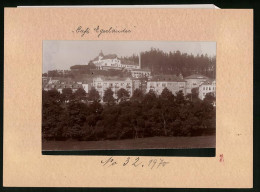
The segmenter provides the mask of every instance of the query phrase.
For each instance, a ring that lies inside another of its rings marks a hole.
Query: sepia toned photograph
[[[42,151],[77,151],[100,150],[124,150],[147,149],[189,149],[216,148],[216,42],[188,42],[154,41],[67,41],[45,40],[43,44],[42,97]]]

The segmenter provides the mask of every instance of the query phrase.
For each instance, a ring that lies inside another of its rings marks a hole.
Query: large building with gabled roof
[[[119,57],[115,54],[112,54],[104,55],[102,51],[101,51],[97,57],[92,60],[92,62],[96,67],[97,69],[102,70],[114,69],[119,70],[125,69],[127,70],[140,69],[140,61],[139,64],[129,60],[123,59],[117,58]]]

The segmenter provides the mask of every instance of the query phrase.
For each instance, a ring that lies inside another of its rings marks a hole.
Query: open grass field
[[[167,148],[167,149],[190,148],[215,148],[216,142],[216,136],[215,135],[211,136],[207,136],[187,137],[153,137],[145,138],[131,139],[121,140],[89,141],[73,141],[69,140],[65,141],[49,141],[43,142],[42,151],[58,151],[85,150],[122,150],[127,149],[125,150],[134,149],[163,149]]]

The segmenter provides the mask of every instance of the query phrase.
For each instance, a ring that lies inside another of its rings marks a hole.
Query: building
[[[116,54],[112,54],[104,55],[102,51],[101,51],[99,55],[95,58],[92,61],[92,62],[96,67],[97,69],[102,70],[106,70],[111,69],[120,70],[125,69],[127,70],[140,69],[140,64],[135,63],[132,61],[131,61],[124,59],[119,59]]]
[[[122,88],[128,91],[131,98],[133,91],[133,81],[129,78],[117,78],[119,77],[114,78],[110,77],[111,78],[105,77],[96,77],[98,78],[93,78],[93,82],[92,86],[98,91],[101,98],[103,99],[104,94],[107,89],[110,88],[114,93],[114,98],[117,98],[117,91]]]
[[[175,96],[177,92],[182,91],[183,91],[184,95],[186,95],[186,88],[185,90],[186,85],[186,81],[179,77],[175,75],[158,75],[153,77],[149,81],[148,79],[146,92],[148,92],[151,90],[152,90],[158,95],[160,95],[162,92],[164,88],[166,88],[170,91],[171,91]]]
[[[198,97],[202,100],[204,99],[207,93],[212,93],[215,97],[216,95],[216,81],[214,80],[206,80],[206,81],[202,83],[199,87],[199,95]]]
[[[131,73],[132,77],[137,78],[141,78],[145,77],[150,78],[151,76],[151,71],[150,70],[138,69],[134,69],[130,71],[132,72]]]
[[[89,90],[89,83],[86,81],[82,81],[76,82],[69,79],[65,80],[59,79],[54,79],[50,78],[50,79],[43,87],[44,90],[47,91],[54,89],[55,89],[59,92],[62,93],[62,90],[66,88],[71,88],[72,90],[72,92],[76,92],[79,88],[84,89],[87,94]]]
[[[192,89],[194,88],[198,88],[202,83],[209,79],[208,77],[202,75],[196,74],[195,74],[184,78],[186,82],[186,92],[187,94],[192,93]]]

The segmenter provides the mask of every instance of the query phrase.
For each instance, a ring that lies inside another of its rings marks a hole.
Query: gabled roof
[[[203,75],[198,74],[195,74],[185,77],[185,79],[209,79],[209,78]]]
[[[175,75],[156,75],[155,77],[154,75],[150,81],[157,81],[172,82],[184,82],[186,81],[182,79]]]
[[[101,60],[112,59],[118,58],[117,57],[117,55],[115,54],[110,54],[106,55],[103,55],[105,56],[100,55],[94,58],[92,61],[98,61],[99,60],[99,56],[102,56]]]

